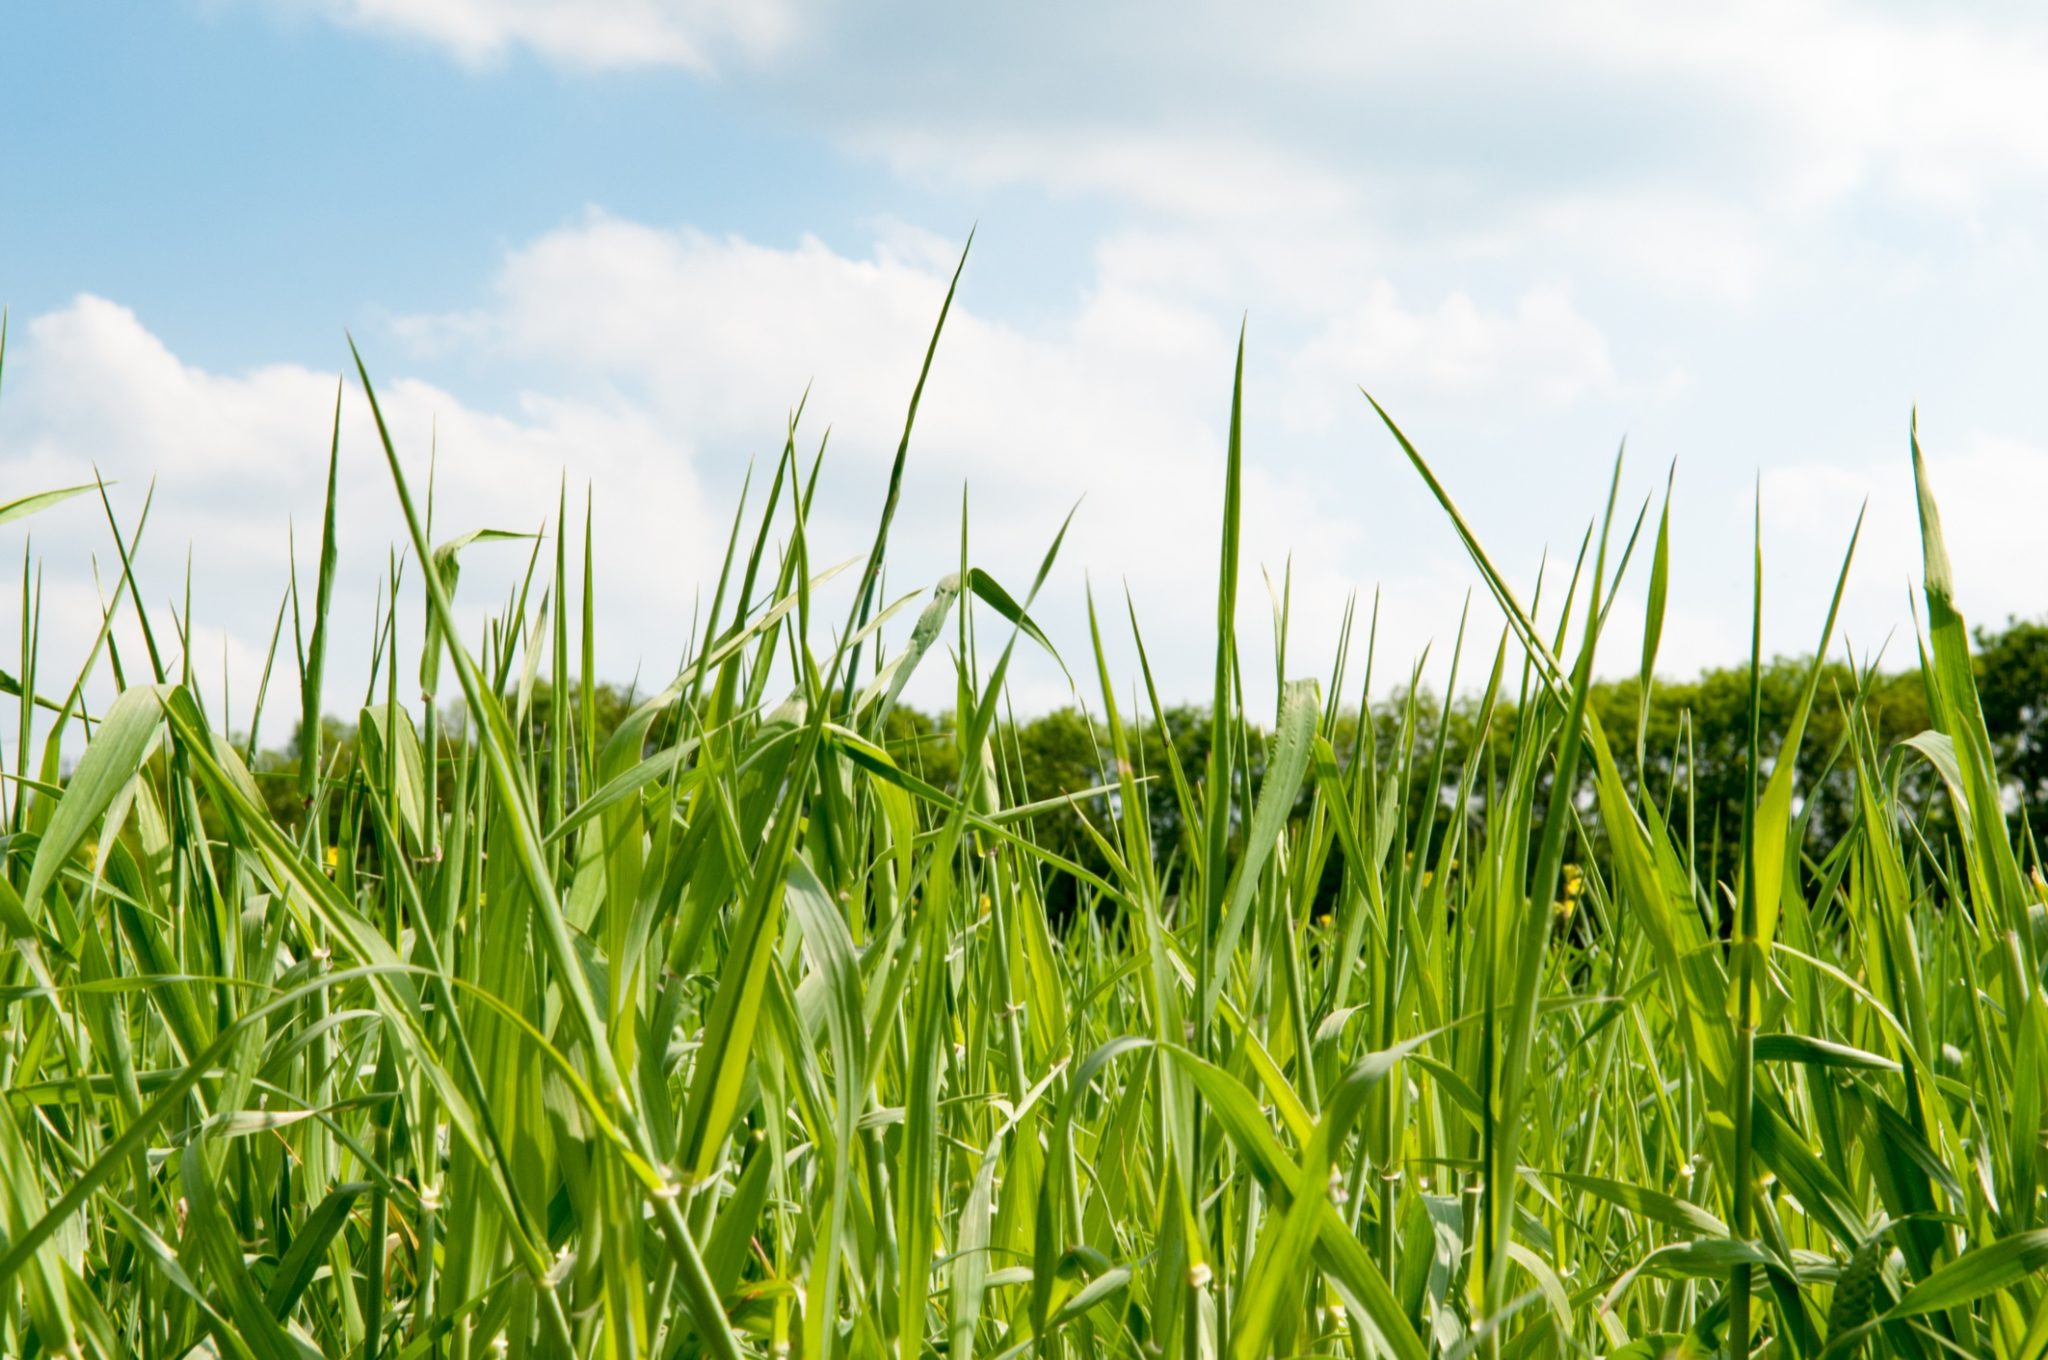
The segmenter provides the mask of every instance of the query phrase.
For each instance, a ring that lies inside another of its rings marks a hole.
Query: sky
[[[827,562],[864,550],[927,340],[970,229],[974,240],[916,427],[888,582],[892,596],[926,588],[958,564],[964,503],[972,561],[1020,593],[1070,509],[1074,525],[1035,612],[1069,663],[1087,662],[1087,592],[1102,606],[1120,685],[1134,681],[1126,593],[1167,696],[1206,695],[1233,353],[1245,334],[1245,573],[1239,621],[1254,705],[1274,693],[1270,581],[1291,580],[1291,674],[1324,673],[1347,599],[1379,603],[1377,686],[1397,683],[1426,649],[1439,685],[1475,575],[1447,522],[1359,391],[1370,390],[1430,460],[1494,556],[1520,582],[1575,552],[1624,442],[1623,518],[1673,484],[1671,589],[1658,669],[1674,677],[1748,653],[1752,522],[1761,514],[1767,652],[1810,650],[1860,507],[1869,506],[1842,617],[1856,651],[1910,659],[1918,549],[1906,439],[1915,408],[1969,618],[1987,624],[2048,609],[2040,520],[2048,503],[2048,27],[2010,6],[1611,3],[1243,6],[1211,4],[832,5],[796,0],[25,0],[0,8],[0,293],[11,320],[0,412],[0,500],[106,475],[125,521],[156,491],[137,574],[153,615],[181,614],[190,566],[194,671],[239,713],[256,687],[293,558],[310,571],[339,382],[342,550],[332,696],[362,685],[377,593],[404,534],[361,392],[343,379],[352,334],[386,403],[411,476],[435,464],[438,539],[481,527],[551,531],[559,494],[593,502],[602,676],[658,685],[681,657],[749,467],[770,468],[800,397],[806,450],[830,430],[813,556]],[[113,549],[94,498],[0,528],[0,560],[37,563],[47,673],[84,658]],[[500,602],[526,562],[519,545],[483,544],[464,558],[466,618]],[[1635,670],[1646,574],[1639,560],[1614,609],[1602,670]],[[1016,674],[1020,710],[1073,701],[1058,665],[1031,655]],[[1470,645],[1490,653],[1500,619],[1475,597]],[[951,677],[933,665],[912,697],[950,703]],[[2,586],[0,637],[19,631],[18,591]]]

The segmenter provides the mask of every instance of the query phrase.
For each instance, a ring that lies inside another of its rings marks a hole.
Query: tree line
[[[1743,664],[1708,669],[1688,680],[1656,680],[1646,710],[1637,678],[1596,683],[1589,700],[1630,774],[1646,783],[1711,881],[1732,882],[1739,870],[1750,722],[1750,667]],[[1458,779],[1476,754],[1482,785],[1490,766],[1503,766],[1523,711],[1511,698],[1497,701],[1482,730],[1479,698],[1401,691],[1373,703],[1363,722],[1356,709],[1338,713],[1327,736],[1342,765],[1370,758],[1374,783],[1406,781],[1407,807],[1435,807],[1441,824],[1458,815]],[[1116,773],[1100,716],[1065,707],[1001,724],[994,743],[1001,802],[1010,809],[1033,804],[1032,836],[1046,850],[1101,874],[1107,867],[1094,833],[1107,833]],[[1977,629],[1972,660],[2015,835],[2027,846],[2048,805],[2048,618]],[[1800,755],[1799,782],[1809,855],[1822,858],[1851,823],[1854,793],[1841,756],[1848,695],[1862,687],[1864,711],[1882,745],[1893,746],[1930,728],[1928,696],[1919,668],[1859,675],[1839,661],[1826,667]],[[1132,745],[1144,782],[1154,843],[1168,859],[1183,842],[1180,807],[1168,778],[1168,746],[1191,781],[1201,778],[1212,730],[1206,705],[1177,705],[1130,725]],[[951,716],[897,706],[882,728],[886,746],[899,765],[926,783],[948,791],[958,786],[958,744]],[[1797,704],[1811,659],[1781,656],[1759,668],[1758,701],[1763,758],[1768,763]],[[288,824],[296,819],[297,753],[287,750],[262,755],[256,766],[274,815]],[[1904,776],[1926,826],[1936,833],[1953,824],[1939,780],[1923,765]],[[602,740],[642,699],[623,685],[596,686],[596,724]],[[547,685],[540,681],[528,707],[536,778],[545,786]],[[1267,733],[1249,728],[1239,735],[1246,752],[1246,797],[1256,796]],[[1046,886],[1049,904],[1061,914],[1082,906],[1080,886],[1056,875]],[[327,733],[331,757],[357,740],[355,727],[330,718]],[[1334,894],[1342,871],[1342,855],[1332,854],[1325,888]],[[1598,857],[1597,831],[1587,818],[1583,853]],[[659,723],[649,731],[649,755],[661,741]],[[443,730],[459,740],[459,718]],[[1589,807],[1588,789],[1574,794]]]

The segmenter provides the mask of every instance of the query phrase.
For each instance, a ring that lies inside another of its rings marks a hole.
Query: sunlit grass
[[[1235,633],[1241,442],[1232,392],[1210,725],[1198,765],[1139,733],[1170,722],[1152,673],[1110,674],[1102,641],[1124,606],[1092,612],[1092,638],[1048,639],[1030,613],[1061,546],[1054,536],[1033,580],[1001,584],[974,564],[893,602],[879,592],[916,412],[914,396],[869,551],[850,565],[813,561],[806,529],[817,465],[791,434],[751,517],[739,516],[692,661],[619,723],[600,725],[594,669],[596,618],[587,523],[561,512],[504,617],[464,638],[451,603],[464,537],[436,544],[379,412],[375,423],[411,537],[374,643],[375,693],[345,744],[322,739],[336,541],[333,461],[317,572],[293,586],[267,695],[297,684],[298,765],[252,772],[256,746],[219,731],[127,568],[139,527],[109,519],[107,617],[80,670],[48,674],[28,577],[20,659],[0,905],[0,1352],[24,1356],[1128,1356],[1979,1355],[2035,1360],[2048,1353],[2044,886],[2008,825],[1932,495],[1913,447],[1925,542],[1927,733],[1887,748],[1865,712],[1871,681],[1823,686],[1835,608],[1816,600],[1814,669],[1785,731],[1753,730],[1740,864],[1695,863],[1688,788],[1639,785],[1644,731],[1608,731],[1588,703],[1602,626],[1627,572],[1648,582],[1641,680],[1653,677],[1669,560],[1668,522],[1617,504],[1615,487],[1574,569],[1523,589],[1500,573],[1427,460],[1380,414],[1463,543],[1509,626],[1457,648],[1480,731],[1512,705],[1512,729],[1449,766],[1411,692],[1390,731],[1347,721],[1374,663],[1347,621],[1331,674],[1288,679],[1274,714],[1245,711]],[[1024,788],[1004,691],[1014,649],[1058,647],[1101,721],[1097,784]],[[954,785],[935,788],[888,720],[915,669],[955,667]],[[1841,712],[1830,764],[1853,774],[1854,820],[1823,851],[1809,846],[1794,754],[1822,706]],[[1956,834],[1914,820],[1901,781],[1931,765]],[[1098,868],[1057,853],[1033,827],[1078,812]],[[426,636],[399,636],[401,592],[425,594]],[[1169,845],[1139,811],[1164,796],[1178,812]],[[0,505],[0,522],[35,512],[71,490]]]

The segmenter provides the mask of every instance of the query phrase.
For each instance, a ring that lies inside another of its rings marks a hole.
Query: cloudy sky
[[[807,439],[832,431],[820,529],[828,555],[861,548],[944,284],[970,227],[979,229],[915,439],[891,587],[927,585],[956,558],[965,485],[977,563],[1020,588],[1069,507],[1081,507],[1042,613],[1056,643],[1085,656],[1084,589],[1135,599],[1164,690],[1206,691],[1220,475],[1235,337],[1248,325],[1246,563],[1294,573],[1297,671],[1321,666],[1346,596],[1380,590],[1387,665],[1449,645],[1473,573],[1358,387],[1371,389],[1431,458],[1497,556],[1527,580],[1544,554],[1573,551],[1625,437],[1630,508],[1678,469],[1667,672],[1744,654],[1751,497],[1762,489],[1769,648],[1809,648],[1858,505],[1871,505],[1846,616],[1852,642],[1908,656],[1915,546],[1905,434],[1916,403],[1970,616],[1984,622],[2048,609],[2040,520],[2048,503],[2048,33],[1999,8],[1771,4],[1309,5],[1273,12],[1211,4],[823,5],[804,0],[164,0],[82,6],[35,0],[0,8],[0,294],[13,318],[0,411],[0,499],[105,473],[126,516],[156,478],[143,591],[166,617],[191,562],[197,664],[250,691],[289,569],[287,523],[316,524],[335,384],[356,336],[419,473],[438,447],[440,532],[541,526],[563,482],[595,495],[603,670],[655,680],[674,665],[749,459],[771,460],[808,384]],[[32,531],[51,648],[69,656],[89,638],[111,549],[97,506],[82,500],[0,531],[0,558],[18,560]],[[364,633],[397,530],[391,490],[352,389],[344,394],[342,626]],[[1243,593],[1249,679],[1267,692],[1268,598],[1254,569]],[[493,603],[522,555],[493,546],[464,575],[465,598]],[[1633,665],[1639,588],[1618,609],[1610,671]],[[1033,664],[1018,693],[1025,708],[1062,702],[1058,670]]]

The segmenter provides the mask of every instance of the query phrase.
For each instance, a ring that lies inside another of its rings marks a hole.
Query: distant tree
[[[1731,883],[1738,871],[1749,740],[1750,674],[1742,663],[1654,684],[1642,731],[1642,768],[1635,763],[1641,687],[1635,678],[1596,684],[1588,704],[1609,733],[1626,778],[1643,781],[1682,842],[1695,845],[1703,874]],[[1090,793],[1117,783],[1108,731],[1092,716],[1069,706],[1030,719],[999,724],[994,745],[1001,802],[1009,808],[1074,794],[1074,807],[1045,809],[1033,818],[1033,835],[1046,849],[1101,874],[1110,869],[1081,818],[1114,842],[1111,816],[1129,813],[1115,792]],[[1407,808],[1436,807],[1435,839],[1457,815],[1456,781],[1481,737],[1478,701],[1398,693],[1374,704],[1365,721],[1355,711],[1340,715],[1331,742],[1341,762],[1372,759],[1374,781],[1405,780]],[[2002,628],[1976,630],[1975,654],[1979,694],[2013,817],[2038,827],[2048,810],[2048,621],[2011,620]],[[1168,707],[1158,720],[1127,717],[1127,730],[1155,851],[1169,867],[1183,861],[1191,839],[1169,774],[1168,744],[1199,798],[1211,731],[1204,706]],[[1827,665],[1798,758],[1809,853],[1824,854],[1851,825],[1854,790],[1844,753],[1844,714],[1857,682],[1845,665]],[[927,783],[950,792],[959,788],[959,740],[951,714],[934,715],[901,706],[892,709],[880,735],[895,761]],[[1882,749],[1930,727],[1926,689],[1917,669],[1871,677],[1864,707]],[[1773,767],[1807,673],[1807,660],[1777,657],[1761,668],[1759,691],[1764,775]],[[296,749],[259,754],[254,770],[273,815],[287,827],[300,823]],[[555,754],[549,747],[549,684],[537,681],[526,716],[527,749],[539,787],[546,788]],[[1503,701],[1487,727],[1480,781],[1504,775],[1522,713]],[[598,685],[593,694],[598,749],[646,697],[623,686]],[[1907,763],[1907,793],[1937,832],[1950,816],[1937,780],[1921,764]],[[1247,785],[1255,797],[1262,776],[1267,733],[1245,732]],[[325,752],[330,761],[356,742],[355,726],[330,717],[325,723]],[[1052,876],[1050,905],[1062,916],[1080,900],[1072,879]],[[1334,894],[1342,880],[1342,855],[1332,852],[1323,891]],[[445,752],[464,737],[453,713],[441,725]],[[650,726],[643,755],[664,743],[664,724]],[[1584,821],[1593,854],[1600,852],[1597,818]],[[1433,795],[1427,784],[1439,767],[1443,776]],[[1574,793],[1590,807],[1590,783]]]

